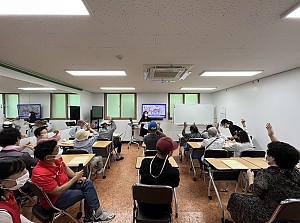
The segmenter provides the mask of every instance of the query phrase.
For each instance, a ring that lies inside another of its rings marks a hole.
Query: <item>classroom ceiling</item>
[[[158,0],[127,0],[102,1],[86,0],[91,16],[0,16],[0,60],[31,70],[91,92],[103,92],[99,87],[136,87],[135,92],[155,93],[180,92],[180,87],[217,87],[213,92],[228,88],[298,67],[300,59],[300,20],[293,20],[281,19],[281,15],[296,4],[297,0]],[[192,64],[191,73],[185,80],[172,83],[161,83],[144,80],[144,64]],[[205,70],[264,70],[261,74],[251,77],[202,77],[198,75]],[[126,71],[127,77],[73,77],[64,71],[69,70],[108,70],[113,69]],[[21,83],[17,82],[10,85],[14,89]],[[0,79],[0,91],[5,82]]]

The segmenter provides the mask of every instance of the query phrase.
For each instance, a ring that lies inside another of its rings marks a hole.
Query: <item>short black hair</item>
[[[14,128],[4,128],[0,133],[0,145],[1,147],[5,147],[9,145],[15,145],[20,138],[21,140],[21,135],[20,131]]]
[[[299,161],[300,155],[298,150],[292,146],[287,143],[282,142],[278,141],[275,141],[268,144],[268,146],[267,155],[273,157],[275,160],[276,165],[280,168],[287,169],[293,169],[295,166]]]
[[[199,133],[199,132],[198,128],[194,125],[191,125],[190,127],[190,131],[194,133]]]
[[[233,123],[233,122],[226,119],[224,119],[221,121],[221,125],[224,126],[226,124],[232,125]]]
[[[55,140],[48,140],[37,144],[34,151],[34,156],[40,160],[42,160],[43,161],[45,157],[52,154],[57,144],[57,141]]]
[[[41,136],[41,131],[45,129],[47,130],[47,127],[45,126],[41,126],[43,127],[40,127],[34,130],[34,134],[36,137]]]
[[[206,130],[207,130],[212,127],[214,126],[210,124],[206,126]]]
[[[6,179],[15,174],[22,172],[26,167],[26,165],[24,159],[20,157],[1,157],[0,160],[0,170],[1,168],[0,175],[0,179],[2,180]],[[3,196],[4,194],[4,190],[2,189],[0,189],[0,196]]]

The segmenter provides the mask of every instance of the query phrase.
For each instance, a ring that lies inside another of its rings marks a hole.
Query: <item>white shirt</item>
[[[208,139],[204,139],[202,143],[201,147],[205,147],[205,149],[214,150],[219,150],[223,148],[225,141],[225,139],[221,137],[212,137]]]

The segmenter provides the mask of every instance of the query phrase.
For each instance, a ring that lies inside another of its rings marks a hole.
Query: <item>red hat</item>
[[[170,152],[171,151],[175,150],[178,146],[179,145],[175,142],[169,137],[164,137],[160,138],[157,142],[156,147],[159,152],[163,155],[168,155]]]

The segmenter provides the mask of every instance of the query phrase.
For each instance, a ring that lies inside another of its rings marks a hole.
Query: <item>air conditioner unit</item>
[[[147,80],[163,82],[173,82],[181,79],[185,79],[190,73],[189,70],[191,67],[191,65],[144,65],[144,79]]]

